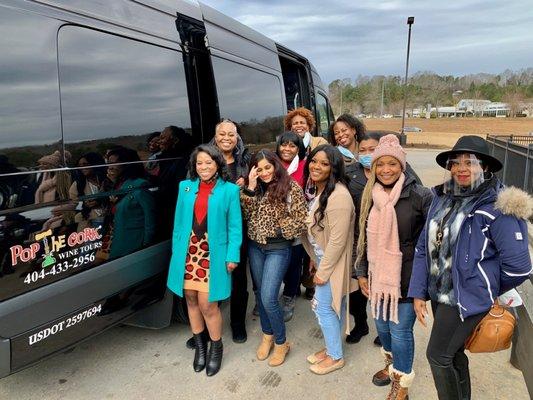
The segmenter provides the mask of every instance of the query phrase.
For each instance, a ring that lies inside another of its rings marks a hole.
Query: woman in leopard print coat
[[[290,347],[286,340],[285,325],[278,297],[282,281],[290,261],[292,241],[301,235],[305,229],[305,221],[307,213],[306,201],[302,189],[289,176],[276,154],[268,150],[261,150],[252,159],[247,185],[241,193],[241,201],[244,217],[248,223],[249,251],[249,260],[251,272],[255,285],[256,300],[258,305],[263,336],[261,343],[257,350],[257,358],[265,361],[274,346],[274,351],[269,360],[269,366],[276,366],[282,364]]]

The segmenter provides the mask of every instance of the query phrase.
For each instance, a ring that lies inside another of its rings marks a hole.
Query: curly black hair
[[[329,129],[329,133],[330,143],[335,146],[337,146],[334,133],[334,127],[338,122],[342,122],[346,124],[351,128],[355,130],[355,137],[358,144],[366,134],[366,127],[362,121],[346,113],[341,115],[336,119],[334,123],[332,123]]]

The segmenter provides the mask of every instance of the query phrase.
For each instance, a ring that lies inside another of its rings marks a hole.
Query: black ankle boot
[[[346,342],[350,344],[358,343],[362,338],[364,336],[368,334],[369,332],[369,328],[367,324],[362,324],[360,325],[356,325],[356,327],[351,331],[349,335],[346,336]]]
[[[195,349],[195,343],[194,334],[193,336],[189,338],[186,342],[186,347],[190,349]],[[201,332],[201,334],[204,338],[206,341],[210,341],[210,339],[207,328],[205,328],[204,331]]]
[[[193,365],[195,372],[200,372],[206,367],[207,345],[207,341],[202,333],[198,334],[194,334],[193,336],[195,344],[195,353]]]
[[[212,376],[216,374],[220,369],[222,361],[223,353],[223,347],[222,340],[220,339],[217,341],[211,341],[211,343],[207,357],[207,361],[206,372],[207,376]]]
[[[439,399],[446,400],[463,400],[462,387],[461,387],[459,375],[456,369],[453,365],[446,367],[441,367],[430,364],[431,370],[437,391]]]

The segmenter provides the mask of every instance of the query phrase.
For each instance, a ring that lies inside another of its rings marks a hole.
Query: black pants
[[[368,330],[367,317],[367,309],[366,311],[367,303],[367,298],[362,294],[361,290],[359,290],[350,293],[349,298],[349,304],[350,314],[353,316],[355,324],[354,330],[364,331]]]
[[[247,277],[248,245],[248,239],[246,234],[243,234],[243,240],[240,251],[240,260],[239,264],[232,273],[232,288],[230,300],[230,323],[232,330],[237,329],[245,329],[245,324],[248,300],[249,294],[247,288],[248,282]]]
[[[300,284],[304,254],[306,253],[302,243],[291,247],[291,257],[289,266],[283,280],[284,284],[284,288],[283,293],[284,296],[293,297],[300,295]]]
[[[487,313],[483,313],[468,317],[461,321],[457,307],[439,303],[431,302],[434,317],[434,321],[426,353],[427,358],[431,367],[439,400],[470,399],[470,384],[468,358],[464,352],[464,343],[481,320]]]
[[[301,283],[306,289],[311,289],[315,287],[314,283],[313,282],[314,275],[309,272],[310,260],[310,258],[308,254],[304,251],[302,268]]]

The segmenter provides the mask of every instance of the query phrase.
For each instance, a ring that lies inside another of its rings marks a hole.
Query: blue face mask
[[[369,169],[371,168],[372,160],[372,154],[367,154],[363,155],[359,154],[359,162],[364,168]]]

